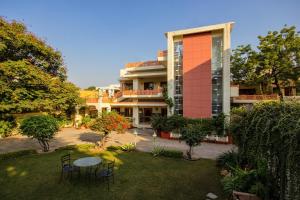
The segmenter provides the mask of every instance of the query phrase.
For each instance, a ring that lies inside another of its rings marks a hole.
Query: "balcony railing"
[[[98,98],[85,98],[85,102],[88,103],[98,103]]]
[[[277,100],[279,98],[277,94],[272,94],[270,95],[240,95],[236,97],[234,97],[234,100],[257,100],[255,101],[264,100]]]
[[[121,97],[122,96],[132,96],[149,95],[158,95],[162,94],[163,89],[156,89],[152,90],[124,90],[119,92],[114,96],[117,98]]]

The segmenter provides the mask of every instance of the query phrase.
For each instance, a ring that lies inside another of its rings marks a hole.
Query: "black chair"
[[[102,180],[107,182],[108,184],[108,191],[110,187],[110,179],[112,178],[114,184],[114,171],[115,161],[110,161],[112,162],[109,162],[101,166],[98,166],[95,171],[95,179],[98,180]]]
[[[65,176],[66,175],[68,176],[66,177],[71,177],[72,179],[73,173],[73,172],[77,172],[80,173],[80,168],[72,165],[71,162],[71,155],[69,154],[67,154],[61,157],[61,173],[60,182]]]

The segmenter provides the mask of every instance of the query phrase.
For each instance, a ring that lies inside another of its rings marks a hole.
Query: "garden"
[[[50,153],[42,154],[37,154],[33,151],[28,151],[18,155],[14,154],[5,157],[1,157],[1,163],[0,167],[1,175],[0,184],[3,186],[0,190],[2,199],[8,200],[21,199],[127,199],[175,199],[205,199],[206,194],[209,192],[216,194],[220,199],[224,199],[219,173],[213,160],[202,159],[197,161],[192,162],[177,158],[155,157],[150,153],[146,153],[134,151],[128,152],[112,148],[106,151],[98,151],[92,146],[83,145],[79,146],[62,148]],[[60,182],[60,157],[68,153],[71,154],[72,159],[88,156],[97,156],[107,160],[115,160],[115,181],[108,190],[106,184],[98,183],[93,180],[89,181],[83,179],[79,179],[75,176],[71,179],[66,179]]]
[[[224,191],[230,196],[233,191],[245,192],[240,199],[247,199],[252,194],[256,195],[255,199],[257,198],[269,200],[294,199],[300,199],[300,106],[300,102],[282,102],[271,101],[256,104],[253,109],[250,110],[243,107],[232,109],[230,129],[235,143],[238,147],[238,152],[232,151],[225,153],[218,158],[217,163],[222,170],[223,177],[222,182],[224,187]]]

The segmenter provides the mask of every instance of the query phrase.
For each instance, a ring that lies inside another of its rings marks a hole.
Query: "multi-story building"
[[[112,110],[116,110],[127,117],[131,117],[134,126],[139,127],[149,127],[150,123],[150,117],[154,114],[166,115],[179,114],[191,118],[209,118],[222,112],[229,116],[230,108],[230,37],[234,22],[232,22],[195,28],[168,32],[165,34],[167,39],[167,51],[159,51],[156,61],[152,61],[129,63],[120,72],[120,87],[121,91],[115,96],[115,100],[110,105]],[[169,108],[165,102],[164,91],[167,91],[167,96],[173,100],[174,106]]]

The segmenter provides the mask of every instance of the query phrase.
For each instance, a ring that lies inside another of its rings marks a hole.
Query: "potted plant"
[[[160,136],[161,136],[162,126],[163,128],[164,123],[165,123],[167,118],[163,116],[156,114],[152,116],[151,119],[151,127],[152,127],[155,132],[156,130],[157,135]]]
[[[171,121],[170,122],[169,118],[164,118],[166,119],[162,121],[161,131],[160,136],[161,134],[161,138],[170,139],[171,137],[171,132],[173,129],[173,127]]]

